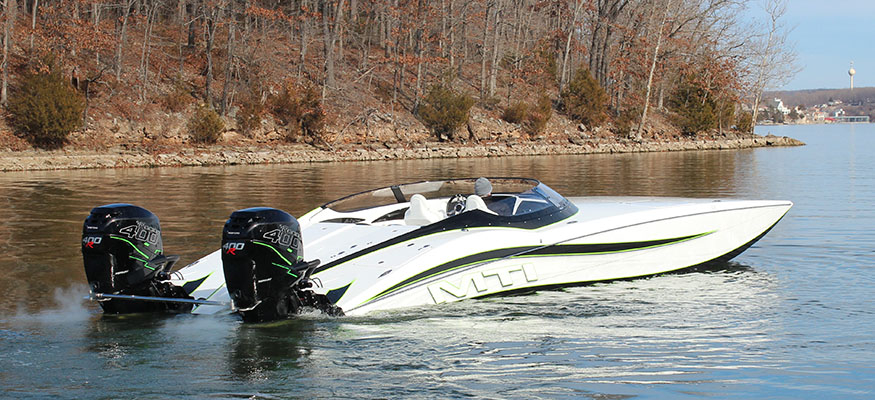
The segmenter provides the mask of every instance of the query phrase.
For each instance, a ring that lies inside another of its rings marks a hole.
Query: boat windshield
[[[322,206],[338,212],[350,212],[397,203],[409,202],[412,195],[419,194],[427,199],[450,198],[456,195],[468,196],[475,193],[474,189],[476,178],[467,178],[438,181],[426,181],[390,186],[358,193],[328,203]],[[568,201],[547,186],[534,179],[522,178],[488,178],[493,188],[491,195],[483,196],[489,208],[499,215],[521,215],[552,207],[561,207]]]

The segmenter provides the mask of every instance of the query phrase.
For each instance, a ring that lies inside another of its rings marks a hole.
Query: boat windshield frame
[[[460,178],[454,179],[427,181],[421,181],[383,187],[353,194],[328,202],[320,207],[342,213],[346,213],[393,204],[409,202],[411,197],[416,194],[423,195],[426,199],[449,198],[455,195],[461,195],[466,196],[474,194],[474,184],[478,178]],[[509,215],[514,215],[521,205],[525,203],[541,203],[542,206],[534,206],[534,210],[552,207],[563,208],[568,204],[568,200],[547,186],[536,179],[515,177],[488,177],[493,189],[492,193],[496,202],[507,201],[508,198],[514,198],[515,205]],[[533,208],[531,204],[527,207]]]

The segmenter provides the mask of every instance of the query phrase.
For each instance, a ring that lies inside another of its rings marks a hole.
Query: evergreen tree
[[[576,71],[574,78],[568,84],[566,89],[561,92],[562,108],[567,115],[572,118],[589,126],[598,126],[607,118],[607,112],[608,96],[604,90],[593,77],[589,70],[585,68],[581,68]]]
[[[13,127],[22,134],[33,144],[40,147],[53,148],[62,146],[66,141],[68,134],[81,126],[84,101],[81,95],[77,92],[56,72],[44,73],[24,74],[20,86],[12,92],[7,109],[10,115]]]

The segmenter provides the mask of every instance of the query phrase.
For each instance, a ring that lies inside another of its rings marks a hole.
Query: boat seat
[[[469,195],[466,200],[465,211],[480,210],[488,213],[497,215],[497,213],[489,209],[488,208],[484,200],[480,196],[476,195]]]
[[[410,199],[410,206],[404,216],[404,221],[406,225],[420,225],[418,226],[428,225],[443,219],[444,217],[440,212],[430,208],[428,202],[424,196],[420,194],[414,194]]]

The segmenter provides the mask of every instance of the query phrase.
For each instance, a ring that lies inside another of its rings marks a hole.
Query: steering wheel
[[[456,215],[461,213],[465,210],[466,202],[466,197],[461,194],[456,194],[448,201],[446,209],[446,213],[448,217]]]

